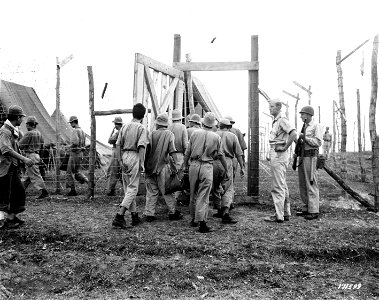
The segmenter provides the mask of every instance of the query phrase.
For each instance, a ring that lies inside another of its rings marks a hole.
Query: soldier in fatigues
[[[332,136],[329,132],[329,127],[326,127],[326,130],[323,136],[323,143],[322,147],[323,149],[323,153],[327,160],[330,150],[331,146]]]
[[[318,152],[322,142],[322,127],[313,120],[314,110],[312,106],[304,106],[300,112],[301,118],[305,124],[305,133],[300,133],[299,138],[304,139],[304,148],[303,155],[299,160],[298,174],[300,195],[303,205],[302,211],[296,214],[302,216],[306,219],[311,220],[319,218],[319,197],[318,176],[316,166]]]
[[[231,218],[229,212],[231,204],[233,200],[234,191],[233,168],[233,158],[237,159],[241,169],[239,175],[244,176],[243,162],[242,157],[243,153],[241,149],[236,135],[229,131],[231,125],[229,119],[221,119],[219,122],[219,129],[216,133],[221,137],[221,143],[227,165],[227,178],[230,180],[224,181],[223,179],[225,175],[225,171],[219,159],[214,161],[213,169],[214,173],[214,184],[215,206],[218,210],[217,214],[213,215],[215,217],[222,218],[222,224],[233,224],[238,222]]]
[[[107,195],[110,196],[114,196],[116,195],[115,188],[117,183],[121,178],[121,173],[122,173],[120,164],[117,158],[116,151],[116,144],[119,133],[120,130],[123,124],[122,119],[121,117],[115,117],[114,122],[113,120],[114,126],[114,127],[110,136],[108,140],[108,143],[112,145],[112,155],[107,173],[108,181],[107,187],[108,191]]]
[[[204,128],[194,131],[191,136],[184,158],[183,168],[188,168],[188,162],[189,164],[190,198],[190,211],[192,219],[190,226],[197,227],[200,222],[199,231],[205,233],[212,230],[206,225],[208,213],[209,197],[211,191],[213,179],[213,162],[215,158],[219,158],[221,163],[226,171],[228,167],[222,149],[220,136],[213,132],[212,129],[215,123],[215,117],[213,113],[207,112],[202,122]],[[228,178],[226,173],[225,180],[229,179]]]
[[[201,119],[199,115],[197,114],[193,114],[189,120],[189,128],[187,128],[188,139],[189,141],[190,137],[195,130],[200,129],[201,129]]]
[[[150,149],[149,157],[147,158],[146,171],[146,202],[144,214],[148,222],[156,220],[155,213],[156,203],[160,192],[164,199],[168,208],[169,212],[168,216],[170,220],[178,220],[183,218],[183,216],[179,210],[176,210],[176,200],[174,194],[165,194],[165,184],[172,171],[176,172],[175,162],[180,154],[175,147],[174,140],[174,135],[171,131],[167,129],[168,125],[168,116],[165,112],[158,115],[155,123],[158,128],[152,132],[149,139]],[[170,160],[169,156],[172,156],[174,170],[171,170],[170,165]]]
[[[26,166],[26,171],[22,179],[25,190],[31,182],[35,189],[41,192],[37,199],[41,199],[50,196],[46,189],[45,183],[41,175],[39,166],[40,160],[41,162],[40,153],[43,148],[44,140],[40,132],[36,129],[38,122],[34,116],[29,116],[26,120],[26,127],[28,131],[26,133],[19,142],[20,148],[25,154],[25,156],[33,160],[34,164],[30,167]]]
[[[272,222],[283,223],[283,221],[289,221],[291,215],[290,206],[290,201],[288,188],[286,180],[286,173],[289,161],[289,156],[288,149],[296,138],[296,131],[287,118],[281,114],[282,103],[278,100],[271,100],[269,106],[270,114],[274,117],[269,139],[270,147],[270,153],[269,157],[272,176],[271,179],[271,194],[275,208],[275,215],[266,218],[265,221]]]
[[[22,108],[16,105],[11,105],[8,110],[7,119],[0,129],[0,229],[5,228],[15,228],[23,224],[25,222],[17,217],[17,215],[25,210],[25,191],[20,179],[20,161],[24,162],[27,167],[33,166],[34,162],[30,159],[21,155],[18,144],[19,135],[18,126],[20,126],[25,115],[23,112]]]
[[[81,164],[83,157],[83,152],[85,149],[85,132],[80,128],[77,116],[71,116],[68,121],[73,129],[70,140],[70,156],[68,161],[66,177],[66,187],[71,189],[67,196],[76,196],[77,194],[75,186],[75,180],[82,184],[88,183],[88,179],[81,171]]]
[[[132,220],[131,225],[133,226],[138,225],[141,221],[136,210],[136,197],[138,190],[140,178],[141,174],[144,170],[145,150],[147,142],[147,134],[145,126],[142,123],[146,110],[146,108],[140,103],[136,103],[133,108],[133,117],[132,121],[121,128],[116,144],[116,149],[117,157],[122,167],[123,188],[125,193],[122,203],[120,205],[119,211],[113,220],[112,225],[119,228],[127,228],[126,222],[124,216],[127,210],[130,211]]]

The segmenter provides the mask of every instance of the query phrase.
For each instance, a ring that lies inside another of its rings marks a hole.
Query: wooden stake
[[[360,93],[358,88],[357,90],[357,119],[358,139],[358,151],[359,155],[358,156],[361,173],[361,181],[364,182],[366,181],[366,171],[362,163],[362,149],[361,134],[361,130],[360,103]]]
[[[188,98],[187,100],[189,104],[190,115],[194,114],[195,112],[193,94],[192,79],[192,75],[191,71],[187,71],[186,73],[185,71],[186,82],[187,98]],[[186,62],[191,62],[191,59],[190,54],[186,54]],[[187,117],[186,115],[183,117]]]
[[[59,59],[57,56],[56,61],[56,70],[57,74],[56,89],[56,161],[56,165],[55,163],[56,169],[56,194],[60,194],[61,191],[60,186],[60,168],[59,170],[60,164],[60,112],[60,72]]]
[[[94,82],[93,77],[92,66],[87,66],[88,77],[89,85],[89,105],[91,120],[91,135],[90,140],[89,163],[89,182],[88,187],[89,189],[88,198],[93,198],[95,189],[95,176],[96,154],[96,120],[94,110]]]

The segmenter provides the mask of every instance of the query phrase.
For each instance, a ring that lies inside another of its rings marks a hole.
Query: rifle
[[[303,138],[298,138],[295,148],[294,153],[294,158],[292,166],[292,168],[295,172],[296,171],[297,165],[297,159],[300,155],[301,158],[303,152],[303,148],[304,142]],[[301,133],[305,134],[305,129],[306,123],[305,121],[302,127],[301,132]]]

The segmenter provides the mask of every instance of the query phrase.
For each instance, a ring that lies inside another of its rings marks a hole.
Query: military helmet
[[[312,116],[314,116],[314,111],[313,107],[309,106],[304,106],[299,113],[304,113],[308,114]]]
[[[78,121],[78,118],[75,116],[70,116],[69,121],[67,122],[72,123],[74,121]]]
[[[21,116],[26,116],[23,111],[21,107],[17,105],[11,105],[8,110],[8,114],[10,115]]]
[[[38,124],[37,120],[35,116],[29,116],[26,118],[26,122],[24,123],[29,124],[27,123],[34,124]]]

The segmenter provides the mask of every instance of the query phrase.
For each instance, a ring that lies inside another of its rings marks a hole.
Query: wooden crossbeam
[[[184,80],[184,73],[181,71],[177,69],[173,68],[161,63],[160,62],[148,57],[143,55],[137,52],[136,57],[136,62],[144,65],[150,68],[163,73],[172,77],[177,77],[182,80]]]
[[[170,103],[170,101],[173,97],[174,96],[174,92],[176,88],[179,81],[179,79],[178,78],[174,78],[174,79],[170,85],[170,86],[164,98],[161,107],[160,105],[160,110],[161,112],[165,112],[167,109]]]
[[[259,70],[259,65],[258,61],[248,61],[246,62],[185,62],[187,63],[175,62],[173,63],[173,67],[183,71],[221,71],[244,70],[255,71]]]
[[[159,108],[157,96],[155,90],[153,81],[151,76],[150,69],[146,64],[144,70],[146,82],[148,91],[149,91],[152,102],[152,106],[155,117],[156,116],[160,113],[160,108]]]

